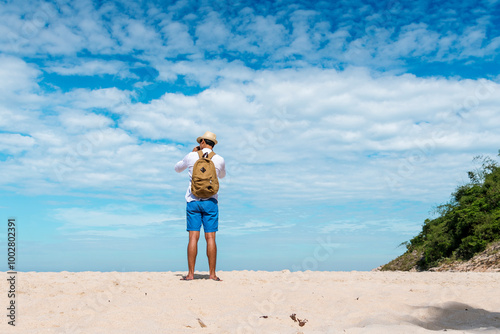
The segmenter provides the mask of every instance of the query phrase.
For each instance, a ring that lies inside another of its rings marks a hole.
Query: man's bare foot
[[[191,276],[184,276],[180,279],[183,280],[193,280],[194,278],[194,276],[189,277]]]
[[[222,281],[219,277],[215,276],[213,277],[211,277],[209,278],[215,281]]]

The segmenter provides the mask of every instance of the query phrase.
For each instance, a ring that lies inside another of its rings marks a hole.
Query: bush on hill
[[[411,267],[416,267],[420,270],[426,270],[438,265],[441,261],[466,260],[471,258],[477,253],[482,251],[492,242],[500,239],[500,168],[496,162],[490,158],[479,156],[474,159],[482,161],[481,167],[474,171],[468,172],[470,182],[458,187],[452,195],[451,201],[437,208],[438,217],[434,219],[426,219],[420,233],[408,242],[403,243],[407,248],[407,252],[397,259],[382,267],[382,270],[407,270]],[[400,267],[402,261],[406,264]]]

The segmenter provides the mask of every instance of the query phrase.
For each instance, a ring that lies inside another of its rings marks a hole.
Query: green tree
[[[407,242],[403,243],[407,248],[406,257],[410,254],[419,254],[418,265],[421,269],[427,269],[437,265],[442,261],[447,259],[456,260],[466,260],[485,249],[489,243],[500,239],[500,169],[496,161],[488,157],[478,156],[473,159],[480,162],[481,166],[473,171],[468,172],[469,180],[467,184],[458,187],[452,195],[450,202],[437,207],[436,211],[438,217],[431,219],[426,219],[419,234]]]

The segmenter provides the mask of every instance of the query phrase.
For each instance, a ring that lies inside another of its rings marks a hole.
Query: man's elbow
[[[174,167],[174,170],[178,173],[182,172],[184,169],[178,164],[177,163]]]

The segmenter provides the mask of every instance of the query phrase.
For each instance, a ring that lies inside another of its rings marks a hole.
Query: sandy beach
[[[8,325],[8,319],[4,314],[0,329],[1,333],[391,333],[431,333],[439,331],[454,333],[500,333],[500,273],[402,272],[309,272],[218,271],[221,282],[211,281],[206,273],[198,273],[194,281],[181,281],[182,272],[98,272],[18,273],[16,285],[16,327]],[[9,288],[7,280],[2,278],[3,304],[8,307],[7,292]]]

